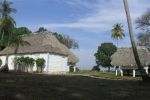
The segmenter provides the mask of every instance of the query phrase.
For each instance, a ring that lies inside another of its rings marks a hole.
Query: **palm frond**
[[[124,30],[123,29],[123,25],[122,25],[119,23],[118,23],[114,25],[112,31],[111,29],[112,34],[111,37],[115,39],[123,39],[124,36],[125,38]]]

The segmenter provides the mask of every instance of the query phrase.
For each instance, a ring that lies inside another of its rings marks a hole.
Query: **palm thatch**
[[[4,50],[0,52],[0,56],[5,55],[8,53],[10,54],[8,55],[19,54],[26,54],[41,53],[48,53],[57,54],[61,55],[68,56],[69,60],[69,62],[76,63],[78,62],[77,57],[64,45],[59,42],[55,37],[55,36],[52,35],[52,33],[46,31],[44,32],[38,33],[34,33],[31,35],[29,35],[23,36],[23,40],[28,42],[30,45],[19,46],[19,47],[17,51],[16,53],[15,50],[17,48],[13,47],[5,48]]]
[[[111,60],[111,65],[116,66],[122,66],[124,68],[137,68],[137,67],[133,53],[132,48],[121,48],[117,50],[118,51],[114,53],[111,58],[112,62]],[[150,64],[150,54],[148,50],[149,49],[147,49],[144,47],[139,47],[137,48],[140,59],[141,62],[143,66],[149,66]]]

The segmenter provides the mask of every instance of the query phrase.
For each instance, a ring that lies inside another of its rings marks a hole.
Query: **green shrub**
[[[93,67],[92,70],[93,71],[98,71],[99,73],[100,70],[99,65],[98,67],[97,65]]]
[[[0,67],[2,64],[2,60],[0,58]]]
[[[33,70],[33,68],[35,60],[33,58],[27,57],[15,57],[14,60],[15,68],[16,70],[28,72],[29,67],[30,69],[31,73]]]
[[[69,72],[74,72],[74,66],[70,66],[69,68]],[[80,71],[80,70],[77,66],[76,68],[76,72]]]
[[[37,72],[43,72],[43,70],[45,66],[44,67],[45,63],[45,59],[43,58],[38,58],[36,61],[37,68]]]

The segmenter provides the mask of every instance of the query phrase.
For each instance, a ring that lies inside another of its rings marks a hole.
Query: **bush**
[[[74,72],[74,66],[70,66],[69,72]],[[80,70],[77,66],[76,68],[76,72],[80,71]]]
[[[73,66],[70,66],[69,69],[70,72],[73,72],[74,70]]]
[[[92,71],[100,71],[100,70],[99,66],[94,66],[92,69]]]
[[[0,67],[2,64],[2,60],[0,58]]]
[[[38,58],[36,61],[37,68],[37,72],[43,72],[43,70],[45,66],[44,67],[45,63],[45,59],[43,58]]]
[[[30,71],[33,72],[33,68],[35,60],[33,58],[27,57],[15,57],[14,60],[15,68],[16,70],[28,72],[29,67],[30,69]]]

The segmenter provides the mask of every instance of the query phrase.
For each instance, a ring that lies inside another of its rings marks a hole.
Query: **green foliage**
[[[69,72],[74,72],[74,66],[70,66],[69,68]],[[80,70],[77,66],[76,68],[76,72],[79,72]]]
[[[57,33],[58,32],[53,33],[53,35],[63,44],[68,48],[71,49],[78,49],[79,47],[78,43],[72,38],[70,36]]]
[[[0,20],[0,37],[1,41],[4,40],[7,42],[9,41],[9,38],[12,33],[11,33],[13,29],[14,29],[16,24],[14,20],[10,15],[11,13],[15,13],[17,11],[15,9],[10,7],[12,5],[10,4],[14,4],[11,2],[7,2],[9,1],[4,0],[4,2],[1,2],[0,5],[0,13],[2,16]],[[3,39],[4,38],[6,39]]]
[[[0,58],[0,67],[2,64],[2,60]]]
[[[18,65],[20,67],[25,67],[20,69],[24,69],[21,71],[26,71],[27,70],[28,73],[28,69],[30,66],[30,70],[34,70],[32,69],[35,63],[35,60],[33,58],[27,57],[15,57],[14,60],[15,65]],[[25,69],[26,67],[26,70]]]
[[[14,33],[16,33],[22,35],[28,35],[33,34],[31,33],[33,32],[26,27],[18,27],[20,28],[16,28],[14,29]]]
[[[45,29],[47,28],[41,27],[38,29],[39,30],[35,32],[44,32],[49,30]]]
[[[23,40],[22,37],[23,34],[31,34],[29,33],[19,33],[19,30],[18,33],[16,29],[15,31],[14,29],[13,34],[9,39],[10,43],[9,45],[13,47],[17,47],[15,48],[18,49],[19,45],[23,46],[26,45],[30,45],[28,42]],[[15,51],[17,52],[17,50]]]
[[[99,73],[100,70],[99,65],[98,67],[97,65],[93,67],[92,70],[93,71],[98,71]]]
[[[117,24],[114,25],[112,31],[112,38],[119,40],[117,39],[123,39],[124,36],[125,38],[124,30],[122,28],[124,27],[122,25],[117,23]]]
[[[69,68],[69,72],[73,72],[74,70],[73,66],[70,66]]]
[[[43,58],[38,58],[37,60],[36,58],[36,63],[38,71],[37,69],[38,72],[43,72],[43,70],[45,66],[45,59]]]
[[[97,52],[95,54],[96,62],[98,66],[100,65],[104,67],[108,67],[111,66],[110,62],[111,64],[111,59],[112,53],[113,55],[115,51],[116,53],[117,47],[112,43],[102,43],[100,47],[99,45]]]

